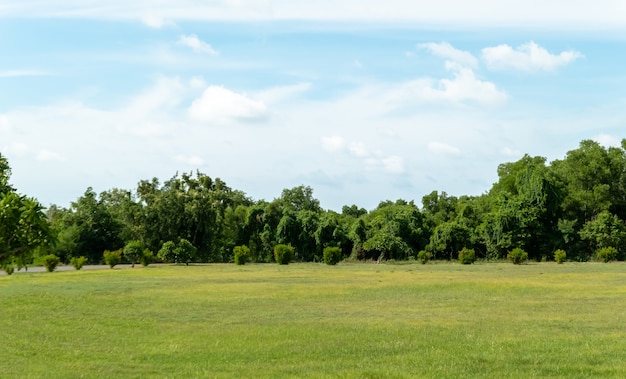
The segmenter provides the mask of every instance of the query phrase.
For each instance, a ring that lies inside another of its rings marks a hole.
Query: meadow
[[[341,264],[334,266],[308,263],[283,266],[268,264],[237,266],[233,265],[151,266],[108,270],[26,273],[0,277],[0,378],[358,378],[433,378],[626,377],[626,263],[533,263],[521,266],[504,263],[480,263],[465,266],[456,263],[406,264]]]

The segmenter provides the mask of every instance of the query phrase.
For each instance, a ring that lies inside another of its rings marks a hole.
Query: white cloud
[[[452,72],[454,78],[450,79],[446,78],[436,80],[428,78],[411,81],[402,85],[398,89],[391,91],[395,94],[392,95],[393,101],[403,101],[410,100],[456,102],[472,101],[483,104],[490,105],[498,104],[503,102],[509,97],[506,93],[498,89],[494,83],[478,79],[473,70],[452,62],[446,62],[446,69]]]
[[[558,54],[552,54],[544,48],[532,41],[521,45],[515,49],[508,45],[504,44],[493,47],[489,47],[482,49],[482,56],[487,65],[491,69],[512,69],[529,72],[534,71],[550,71],[570,63],[583,56],[580,52],[574,51],[564,51]]]
[[[216,55],[219,53],[213,49],[211,45],[207,43],[200,40],[194,33],[190,35],[181,35],[177,43],[192,48],[195,52],[206,53],[212,55]]]
[[[403,173],[405,171],[404,162],[402,158],[394,155],[395,156],[390,156],[382,159],[382,161],[385,171],[392,173],[397,174]]]
[[[610,135],[604,134],[600,134],[593,137],[593,140],[606,147],[620,147],[621,145],[621,139],[617,137]]]
[[[188,111],[190,116],[194,119],[205,122],[235,120],[260,120],[266,118],[268,114],[267,106],[262,102],[251,98],[245,94],[242,94],[232,91],[221,86],[209,86],[205,90],[200,98],[193,101]]]
[[[433,55],[446,59],[467,67],[476,68],[478,65],[478,60],[470,53],[466,51],[460,50],[455,48],[447,42],[440,43],[427,43],[419,44],[418,47],[429,50]]]
[[[449,155],[459,155],[461,152],[458,148],[448,144],[437,142],[429,142],[427,147],[429,151],[436,154]]]
[[[344,139],[340,136],[332,136],[330,137],[323,137],[322,140],[322,145],[323,149],[329,152],[337,152],[342,151],[345,145]]]
[[[42,161],[61,161],[66,160],[60,154],[44,149],[39,151],[36,157],[37,160]]]

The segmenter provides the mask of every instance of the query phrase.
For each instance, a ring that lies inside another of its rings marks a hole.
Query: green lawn
[[[0,378],[135,378],[158,377],[196,378],[215,377],[255,378],[310,377],[354,378],[565,377],[626,377],[626,263],[570,263],[561,265],[546,263],[517,266],[507,263],[478,264],[467,266],[451,263],[390,265],[348,264],[329,266],[314,264],[270,265],[217,265],[140,267],[110,270],[43,273],[23,273],[0,277]]]

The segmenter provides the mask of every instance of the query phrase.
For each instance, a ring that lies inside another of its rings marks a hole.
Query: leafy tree
[[[32,261],[34,252],[39,248],[51,244],[54,240],[41,204],[34,199],[16,193],[9,184],[10,168],[7,160],[0,153],[0,267],[7,267],[15,263],[19,266],[24,266]]]
[[[139,262],[142,258],[144,254],[144,247],[142,242],[138,240],[132,240],[125,245],[123,249],[123,254],[126,260],[127,260],[131,263],[131,267],[134,267],[135,263]]]
[[[183,238],[178,243],[175,249],[176,254],[179,262],[184,262],[187,266],[192,261],[193,261],[195,257],[197,252],[197,248],[193,246],[191,242]]]
[[[169,263],[176,262],[177,256],[176,248],[176,244],[172,241],[166,241],[162,246],[157,253],[157,256],[161,261]]]
[[[586,222],[579,233],[582,239],[588,242],[591,250],[594,251],[608,247],[621,247],[626,245],[626,224],[616,215],[611,214],[609,211],[603,211],[593,220]],[[617,249],[619,257],[625,254],[623,250]]]
[[[434,252],[437,257],[451,260],[456,259],[458,254],[461,249],[471,246],[471,231],[463,225],[455,221],[449,221],[436,226],[430,238],[429,249]]]
[[[70,213],[67,217],[66,225],[75,227],[77,230],[71,231],[70,238],[76,237],[74,253],[86,256],[90,262],[97,263],[102,259],[102,250],[116,250],[122,248],[124,243],[121,237],[122,226],[114,218],[105,204],[97,196],[90,186],[85,192],[77,201],[72,203]]]

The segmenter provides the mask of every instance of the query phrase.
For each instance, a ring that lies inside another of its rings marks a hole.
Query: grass
[[[512,377],[626,377],[623,355],[626,350],[626,264],[574,263],[546,263],[517,266],[505,263],[467,265],[439,263],[394,265],[348,264],[329,266],[315,264],[269,265],[243,265],[158,266],[145,268],[44,273],[23,273],[0,277],[0,378],[227,378],[317,378]]]

